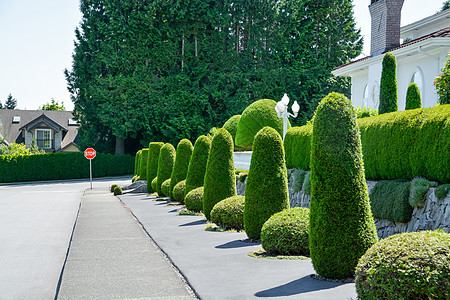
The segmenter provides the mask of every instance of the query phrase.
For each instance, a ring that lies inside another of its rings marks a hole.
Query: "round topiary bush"
[[[171,180],[171,178],[170,178],[166,180],[162,183],[161,188],[162,194],[167,197],[169,196],[169,191]]]
[[[122,195],[123,193],[122,189],[120,188],[122,187],[116,186],[114,189],[114,193],[115,197],[117,195]]]
[[[233,149],[234,148],[232,139],[230,134],[225,128],[219,128],[216,132],[213,138],[211,146],[210,154],[208,158],[205,176],[204,185],[203,210],[206,218],[210,221],[210,213],[215,204],[226,198],[236,195],[236,181],[234,172]]]
[[[152,183],[153,179],[157,176],[158,167],[158,163],[160,150],[164,144],[165,143],[159,142],[151,142],[149,145],[149,149],[147,163],[147,190],[150,194],[151,193],[155,191],[152,187]]]
[[[179,202],[183,203],[184,199],[185,189],[186,180],[182,180],[175,185],[172,193],[173,195],[174,200]]]
[[[152,188],[154,192],[155,191],[157,190],[157,177],[156,177],[152,180],[151,185]]]
[[[235,142],[237,147],[251,150],[254,138],[257,132],[265,126],[269,126],[275,129],[281,136],[283,133],[283,119],[278,117],[275,110],[276,102],[273,100],[267,99],[263,99],[255,102],[248,106],[241,115],[236,133]],[[288,128],[290,128],[290,124],[288,120]]]
[[[203,210],[203,199],[204,189],[203,187],[199,187],[190,191],[185,197],[185,198],[184,202],[187,209],[192,211],[199,212]]]
[[[218,225],[227,229],[244,230],[244,221],[243,219],[244,211],[245,196],[236,195],[225,199],[221,201],[215,205],[211,212],[211,221]]]
[[[201,134],[197,139],[194,146],[193,153],[192,153],[186,177],[186,181],[185,194],[186,195],[192,190],[196,188],[204,185],[204,179],[206,170],[206,166],[211,146],[211,139]]]
[[[140,179],[143,180],[147,180],[147,165],[148,155],[149,149],[147,148],[145,148],[140,151],[142,151],[141,153],[140,172]]]
[[[249,238],[254,239],[260,239],[261,229],[265,222],[274,214],[290,207],[289,200],[287,172],[285,162],[285,154],[283,145],[283,141],[279,133],[271,127],[266,126],[257,133],[254,143],[249,172],[247,178],[245,189],[245,195],[246,199],[245,203],[244,220],[245,230]]]
[[[415,109],[417,108],[421,108],[421,98],[420,91],[416,83],[411,83],[408,87],[406,97],[406,105],[405,110]]]
[[[398,111],[398,102],[397,79],[397,74],[396,70],[397,66],[395,55],[388,51],[383,57],[382,66],[382,71],[381,75],[380,86],[379,105],[378,110],[379,114],[382,114],[391,112]]]
[[[262,246],[270,255],[309,255],[309,208],[304,208],[296,207],[294,208],[286,209],[271,216],[264,224],[261,231],[261,240]]]
[[[158,162],[157,183],[157,188],[156,190],[159,196],[165,196],[161,190],[161,186],[164,181],[170,178],[175,160],[176,152],[174,147],[169,143],[165,143],[161,149]]]
[[[328,278],[340,279],[352,277],[359,259],[377,240],[377,233],[371,211],[365,177],[360,135],[356,122],[356,114],[350,101],[343,94],[331,93],[320,102],[315,113],[311,149],[311,191],[310,214],[310,254],[314,268],[319,275]]]
[[[171,199],[173,196],[173,189],[177,183],[181,181],[186,179],[189,164],[193,150],[193,146],[191,142],[187,139],[182,139],[177,146],[175,162],[173,168],[171,176],[171,185],[169,191]]]
[[[241,116],[242,115],[234,115],[224,123],[223,128],[224,128],[231,134],[233,141],[234,143],[235,141],[235,140],[238,124],[240,120]],[[238,147],[237,148],[235,144],[235,149],[239,148]]]
[[[114,192],[114,189],[119,186],[116,184],[112,184],[114,185],[111,185],[110,191],[113,192]]]
[[[450,234],[441,231],[426,231],[406,233],[390,236],[380,241],[369,249],[361,258],[356,268],[356,288],[359,299],[450,299]]]

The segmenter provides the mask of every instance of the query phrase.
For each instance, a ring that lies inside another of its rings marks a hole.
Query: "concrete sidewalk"
[[[149,197],[145,194],[127,194],[119,197],[128,206],[152,238],[168,256],[182,273],[199,297],[204,300],[215,299],[257,299],[261,298],[284,299],[356,299],[356,292],[354,283],[343,284],[316,280],[310,276],[315,273],[310,260],[286,260],[260,259],[249,257],[248,252],[260,249],[262,245],[243,242],[247,237],[245,233],[206,232],[204,217],[176,215],[179,207],[172,206],[164,201],[155,201],[155,198]]]
[[[61,280],[60,288],[57,295],[57,299],[192,299],[196,299],[182,278],[151,240],[139,224],[116,197],[112,196],[104,187],[86,191],[82,199],[80,209]]]

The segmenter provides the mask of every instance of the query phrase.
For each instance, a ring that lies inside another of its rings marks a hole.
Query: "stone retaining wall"
[[[381,239],[391,235],[406,232],[441,229],[448,233],[450,230],[450,196],[440,200],[435,197],[434,192],[434,188],[430,188],[426,196],[425,206],[422,208],[415,207],[410,222],[406,223],[397,223],[382,219],[375,219],[378,235]],[[293,182],[293,176],[290,176],[289,185],[289,196],[291,207],[308,207],[309,209],[311,195],[305,194],[301,191],[297,192],[292,188]],[[239,195],[245,195],[245,184],[237,180],[237,190]],[[369,192],[372,190],[376,183],[376,181],[367,181]],[[287,171],[292,175],[294,170],[292,169]]]

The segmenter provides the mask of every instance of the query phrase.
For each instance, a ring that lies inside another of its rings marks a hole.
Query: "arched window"
[[[363,97],[363,107],[367,107],[368,106],[369,94],[369,87],[367,83],[364,88]]]
[[[411,78],[410,83],[414,83],[417,84],[418,87],[422,98],[423,96],[423,87],[424,87],[422,71],[421,72],[420,68],[416,68],[416,69],[412,75]]]

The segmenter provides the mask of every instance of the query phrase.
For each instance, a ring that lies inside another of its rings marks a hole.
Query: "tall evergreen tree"
[[[380,83],[380,98],[378,110],[379,114],[382,114],[391,112],[398,111],[398,98],[397,81],[397,77],[396,73],[397,65],[395,56],[392,53],[388,52],[383,57],[381,78]]]
[[[194,140],[214,126],[219,126],[232,116],[241,113],[250,103],[263,98],[277,99],[286,92],[301,105],[301,113],[295,124],[303,124],[311,117],[319,99],[332,90],[350,93],[348,79],[336,79],[331,76],[332,68],[349,61],[361,52],[362,41],[353,19],[352,0],[330,0],[324,1],[302,0],[215,1],[211,0],[157,0],[144,2],[136,0],[81,0],[82,21],[77,31],[72,70],[65,72],[74,105],[74,113],[80,122],[81,144],[103,148],[102,150],[112,152],[115,142],[140,143],[137,148],[147,145],[149,140],[160,140],[175,144],[184,138]],[[124,149],[134,153],[137,149]]]
[[[10,94],[9,94],[5,102],[5,109],[7,109],[14,110],[17,106],[17,100]]]

